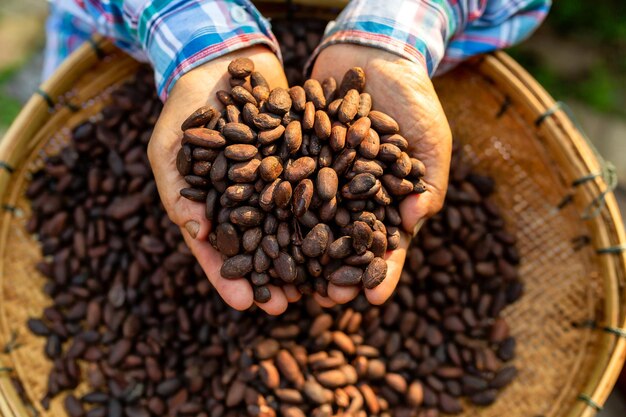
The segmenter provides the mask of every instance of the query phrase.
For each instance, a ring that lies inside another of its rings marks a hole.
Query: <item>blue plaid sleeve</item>
[[[314,54],[312,60],[324,48],[335,43],[352,43],[380,48],[404,57],[425,66],[431,75],[444,70],[471,56],[509,46],[527,37],[544,19],[551,4],[549,0],[353,0],[329,26],[322,42]]]
[[[140,61],[150,62],[154,69],[156,84],[160,96],[164,101],[176,81],[186,72],[206,62],[234,51],[255,45],[266,45],[279,56],[279,48],[268,21],[262,17],[250,0],[55,0],[54,7],[63,12],[87,24],[93,31],[113,39],[115,43]]]

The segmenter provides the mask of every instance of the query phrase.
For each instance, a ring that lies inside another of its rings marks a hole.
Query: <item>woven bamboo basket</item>
[[[620,372],[626,350],[626,307],[624,281],[626,274],[625,233],[617,204],[602,175],[602,164],[573,123],[531,76],[503,52],[476,58],[434,81],[456,140],[462,144],[466,157],[478,171],[497,178],[496,200],[502,208],[509,228],[517,237],[522,260],[520,274],[527,288],[524,297],[504,312],[518,341],[516,364],[521,371],[514,383],[503,391],[497,402],[489,408],[467,408],[463,416],[500,417],[534,416],[567,417],[593,416],[602,407]],[[36,315],[50,302],[41,290],[44,279],[33,266],[42,257],[37,241],[24,230],[30,208],[24,193],[31,173],[41,162],[42,156],[55,152],[68,139],[71,128],[98,113],[114,89],[137,71],[139,64],[107,42],[97,40],[73,54],[30,100],[0,144],[0,346],[6,347],[0,352],[0,416],[13,417],[65,415],[58,397],[47,412],[40,407],[50,365],[43,356],[44,340],[30,335],[25,324],[28,317]],[[582,217],[593,203],[601,202],[596,216]]]

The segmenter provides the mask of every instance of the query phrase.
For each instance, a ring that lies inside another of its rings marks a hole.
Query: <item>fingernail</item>
[[[191,237],[195,239],[196,238],[200,228],[200,224],[198,222],[194,221],[188,221],[184,226],[187,231],[191,236]]]
[[[420,219],[417,223],[415,227],[414,228],[413,233],[413,237],[415,237],[418,233],[425,221],[425,219]]]

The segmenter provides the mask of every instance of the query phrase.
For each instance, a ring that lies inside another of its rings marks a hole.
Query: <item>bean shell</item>
[[[227,259],[223,264],[220,271],[221,276],[227,279],[239,278],[243,277],[249,273],[253,270],[253,256],[245,254],[240,254]]]
[[[361,93],[360,95],[358,111],[357,112],[357,117],[366,117],[369,113],[371,109],[372,105],[372,99],[369,93]]]
[[[405,179],[402,179],[390,174],[386,174],[382,176],[382,182],[386,190],[393,195],[402,196],[413,192],[414,186],[411,182]]]
[[[264,76],[259,72],[257,71],[253,71],[250,75],[250,79],[251,85],[253,88],[258,86],[262,86],[268,88],[269,90],[269,85],[266,80]]]
[[[190,147],[184,144],[180,149],[177,155],[176,162],[177,169],[181,176],[185,176],[191,173],[192,165],[192,151]]]
[[[235,78],[245,78],[249,76],[254,69],[254,65],[253,61],[248,58],[242,57],[241,58],[237,58],[230,62],[228,66],[228,71],[231,76]]]
[[[216,109],[209,105],[201,107],[195,111],[183,122],[181,126],[181,130],[184,131],[190,128],[199,127],[206,125],[217,111]]]
[[[387,272],[387,264],[385,260],[380,257],[375,257],[372,261],[367,267],[363,276],[363,286],[367,289],[372,289],[376,287],[385,279]]]
[[[270,112],[275,113],[281,115],[289,111],[289,110],[292,105],[292,100],[290,96],[289,91],[283,88],[279,87],[272,90],[266,103],[267,108]]]
[[[382,112],[373,110],[369,113],[368,117],[371,121],[373,128],[381,135],[398,133],[399,127],[396,121],[392,117]]]
[[[258,174],[258,169],[261,163],[260,158],[255,158],[246,162],[242,162],[236,163],[231,166],[228,171],[228,178],[232,181],[239,183],[250,183],[256,181]]]
[[[302,144],[302,127],[300,121],[291,121],[287,126],[285,130],[285,143],[289,154],[293,154],[299,151]]]
[[[313,228],[311,229],[304,239],[302,245],[302,250],[305,255],[312,258],[318,257],[324,253],[327,247],[328,243],[329,235],[328,226],[324,224],[318,224]]]
[[[357,147],[369,134],[371,123],[369,118],[363,117],[354,122],[350,127],[347,132],[346,138],[346,142],[348,147],[353,148]]]
[[[258,105],[257,101],[251,93],[245,88],[241,86],[236,86],[231,89],[231,95],[233,100],[241,105],[245,105],[246,103],[250,103],[256,106]]]
[[[238,255],[240,246],[240,241],[238,233],[235,227],[230,223],[220,223],[216,229],[217,241],[217,249],[223,254],[227,256],[233,256]]]
[[[295,261],[290,255],[285,252],[281,251],[277,258],[273,262],[274,267],[278,275],[283,281],[289,283],[293,282],[296,278],[297,274]]]
[[[363,272],[360,268],[344,265],[337,269],[337,270],[330,274],[329,279],[332,284],[340,286],[349,286],[356,285],[360,283],[362,278]]]
[[[247,144],[235,144],[227,146],[224,150],[224,155],[229,159],[237,161],[247,161],[253,158],[258,152],[257,148],[253,145]]]
[[[223,135],[214,130],[200,127],[198,128],[192,128],[185,131],[183,135],[183,144],[191,144],[193,145],[211,149],[218,149],[224,146],[227,143]]]
[[[331,132],[331,122],[327,113],[323,110],[319,110],[315,112],[314,121],[314,129],[317,136],[322,139],[325,139],[329,137]]]
[[[268,145],[273,143],[282,137],[285,131],[285,128],[282,124],[272,129],[263,131],[258,133],[258,140],[259,144],[264,145]]]
[[[326,167],[319,170],[316,183],[317,187],[317,193],[320,198],[325,201],[330,200],[336,196],[338,187],[338,180],[337,173],[331,168]]]
[[[380,147],[380,140],[378,135],[374,129],[369,129],[367,136],[364,139],[359,146],[359,154],[366,158],[373,159],[378,155]]]
[[[319,81],[313,79],[309,79],[305,81],[303,86],[305,91],[307,101],[312,102],[314,106],[317,110],[325,108],[326,102],[323,90]]]
[[[289,89],[289,94],[291,98],[292,102],[292,106],[295,111],[300,112],[304,111],[305,106],[306,102],[306,94],[304,89],[300,86],[294,86]]]
[[[274,180],[280,176],[283,171],[283,167],[280,158],[273,156],[268,156],[262,160],[259,169],[259,174],[263,180],[269,182]]]
[[[315,111],[315,105],[309,100],[305,105],[305,109],[302,118],[302,129],[306,131],[312,129],[314,125]]]
[[[238,143],[250,144],[254,142],[256,136],[250,127],[245,124],[241,123],[227,123],[222,130],[222,134],[229,140]]]
[[[362,68],[358,67],[353,67],[345,73],[340,85],[339,92],[339,96],[342,97],[351,89],[356,89],[359,93],[362,92],[365,87],[365,80],[366,78],[365,73]]]
[[[282,121],[282,117],[269,113],[259,113],[253,117],[253,124],[257,129],[266,130],[275,128],[280,125]]]
[[[308,179],[302,179],[299,183],[294,190],[293,195],[293,210],[296,217],[302,217],[308,209],[310,205],[313,194],[314,187],[312,181]]]
[[[306,156],[297,159],[287,166],[285,173],[285,179],[292,182],[297,182],[311,175],[314,171],[316,167],[315,159]]]
[[[359,93],[356,89],[351,89],[346,93],[338,110],[337,115],[338,120],[344,123],[349,123],[354,119],[357,114],[359,106]]]
[[[249,206],[241,206],[233,209],[230,213],[230,221],[235,224],[244,227],[252,227],[260,225],[265,215],[257,208]]]

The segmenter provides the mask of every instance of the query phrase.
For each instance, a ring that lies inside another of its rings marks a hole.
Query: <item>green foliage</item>
[[[8,68],[0,71],[0,129],[6,129],[16,117],[21,108],[21,103],[16,99],[6,94],[4,86],[9,82],[19,69],[17,66],[13,68]]]
[[[626,42],[626,3],[622,0],[603,0],[594,2],[586,0],[564,0],[555,1],[548,19],[549,24],[562,34],[592,36],[599,40],[612,43],[621,43]]]

